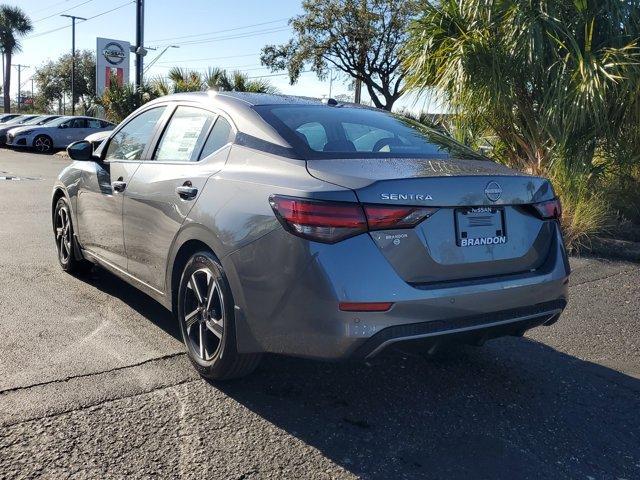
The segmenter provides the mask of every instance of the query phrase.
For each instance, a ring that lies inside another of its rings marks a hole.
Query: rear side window
[[[136,160],[140,159],[145,148],[150,141],[157,123],[164,112],[166,107],[158,107],[146,111],[135,117],[130,121],[112,137],[107,150],[105,158],[107,159]]]
[[[70,128],[86,128],[87,126],[87,120],[83,118],[77,118],[72,120],[70,124]]]
[[[97,129],[102,128],[101,125],[101,121],[97,119],[88,119],[88,128]]]
[[[232,128],[228,121],[224,117],[219,116],[207,139],[202,152],[199,158],[205,158],[227,144],[233,141],[234,136]]]
[[[161,161],[178,161],[182,162],[197,161],[198,156],[216,116],[215,114],[202,109],[183,106],[179,106],[174,113],[158,145],[154,159]]]
[[[327,142],[327,135],[324,126],[317,122],[309,122],[311,123],[306,123],[296,128],[296,132],[300,138],[302,138],[313,150],[322,151]]]

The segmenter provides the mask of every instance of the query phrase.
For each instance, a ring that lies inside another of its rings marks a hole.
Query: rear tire
[[[39,153],[45,154],[49,154],[53,153],[53,142],[51,138],[47,135],[37,135],[33,142],[33,148]]]
[[[179,285],[176,315],[189,358],[195,368],[202,377],[219,381],[242,377],[251,373],[257,366],[262,355],[258,353],[244,354],[238,353],[235,332],[234,303],[230,289],[222,268],[213,254],[207,251],[200,251],[191,256],[184,267]]]
[[[69,205],[65,197],[61,197],[56,204],[53,214],[53,225],[59,263],[63,270],[69,273],[82,273],[91,269],[93,265],[88,261],[76,258],[76,249],[74,232]]]

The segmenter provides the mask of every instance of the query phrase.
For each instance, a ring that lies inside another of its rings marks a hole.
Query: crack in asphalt
[[[60,383],[65,383],[73,380],[78,379],[101,375],[137,367],[151,363],[156,361],[169,359],[181,356],[186,355],[186,352],[178,352],[176,353],[168,354],[163,356],[151,358],[137,363],[114,368],[112,369],[89,373],[78,375],[69,376],[62,379],[58,379],[22,386],[9,388],[4,390],[0,390],[0,396],[18,391],[27,390],[32,388],[50,385]]]
[[[196,379],[185,379],[171,385],[167,385],[146,391],[138,392],[133,394],[120,396],[81,406],[75,408],[71,408],[53,413],[40,416],[36,416],[18,421],[13,423],[0,423],[1,428],[15,427],[19,425],[42,420],[55,418],[67,414],[89,409],[98,409],[107,404],[119,401],[143,396],[152,394],[180,386],[202,381],[205,381],[201,378]]]

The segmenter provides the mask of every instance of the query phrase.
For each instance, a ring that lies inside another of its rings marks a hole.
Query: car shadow
[[[368,363],[331,364],[269,355],[253,376],[231,383],[212,385],[274,425],[320,451],[323,455],[355,475],[369,479],[420,478],[640,478],[640,381],[611,369],[576,358],[529,339],[504,338],[491,342],[482,348],[462,347],[437,360],[390,351]]]
[[[585,361],[528,338],[502,338],[489,342],[482,348],[460,346],[435,359],[392,349],[368,362],[329,363],[267,354],[257,371],[248,377],[228,383],[210,384],[278,428],[315,449],[347,472],[365,479],[428,478],[443,479],[640,478],[640,380],[605,366]],[[98,268],[80,278],[94,287],[118,298],[179,341],[180,333],[170,312],[152,299],[105,270]]]
[[[182,338],[180,330],[171,313],[159,303],[141,291],[127,283],[103,268],[95,267],[88,272],[75,276],[80,280],[109,295],[120,299],[142,316],[153,323],[180,342],[182,342]]]

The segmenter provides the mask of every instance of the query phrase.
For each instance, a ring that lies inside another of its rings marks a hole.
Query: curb
[[[590,245],[582,247],[578,252],[578,255],[589,255],[613,259],[623,260],[631,262],[640,263],[640,242],[634,242],[609,238],[595,237],[590,241]]]

